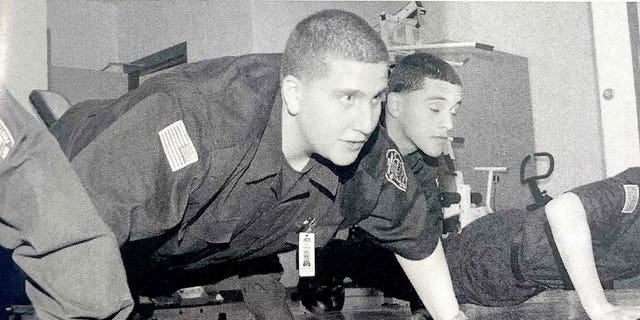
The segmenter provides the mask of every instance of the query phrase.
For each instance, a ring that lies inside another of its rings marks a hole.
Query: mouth
[[[446,136],[431,136],[435,139],[440,140],[443,142],[449,141],[453,141],[454,139],[454,137]]]
[[[366,140],[349,141],[343,140],[349,150],[355,151],[359,151],[363,146],[365,144]]]
[[[450,142],[454,144],[463,144],[465,140],[466,139],[462,137],[446,136],[432,136],[433,138],[441,140]]]

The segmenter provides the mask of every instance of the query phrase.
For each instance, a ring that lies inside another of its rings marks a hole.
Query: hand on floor
[[[633,320],[640,319],[640,306],[618,306],[607,304],[607,305],[594,312],[589,313],[589,317],[593,320]]]

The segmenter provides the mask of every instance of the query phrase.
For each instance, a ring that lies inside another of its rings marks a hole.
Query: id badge
[[[306,232],[299,233],[298,258],[298,268],[300,277],[311,277],[315,276],[315,237],[314,233]]]

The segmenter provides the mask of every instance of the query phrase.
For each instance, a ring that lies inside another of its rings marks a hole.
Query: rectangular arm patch
[[[625,197],[625,202],[624,206],[622,210],[622,213],[629,213],[633,212],[636,208],[638,203],[639,195],[639,189],[638,185],[624,185]]]
[[[186,128],[182,120],[180,120],[159,131],[160,140],[166,157],[173,173],[189,165],[198,161],[198,154],[186,130]]]
[[[6,158],[12,146],[14,145],[15,141],[7,127],[2,120],[1,118],[0,120],[0,160],[2,160]]]

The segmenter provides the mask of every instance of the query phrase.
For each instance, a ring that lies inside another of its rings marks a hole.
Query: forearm
[[[578,197],[572,193],[566,193],[550,202],[545,208],[546,213],[557,248],[565,267],[582,304],[585,309],[590,315],[599,307],[608,304],[598,276],[592,246],[592,238],[584,208]]]
[[[415,261],[406,259],[396,254],[397,259],[427,309],[435,320],[449,320],[454,318],[460,311],[453,289],[452,283],[441,242],[439,242],[433,253],[428,257],[424,259]]]

